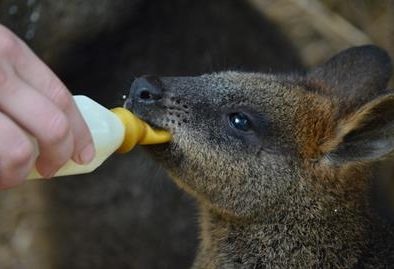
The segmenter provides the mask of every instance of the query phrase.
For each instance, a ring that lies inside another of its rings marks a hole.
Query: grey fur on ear
[[[338,96],[346,105],[359,105],[371,100],[377,96],[382,94],[386,87],[392,73],[392,68],[391,59],[385,50],[373,45],[365,45],[363,46],[350,48],[339,53],[323,64],[311,70],[307,75],[307,79],[313,83],[317,83],[322,86],[324,91],[331,95]]]
[[[379,97],[365,105],[345,119],[339,122],[336,133],[335,138],[322,145],[322,149],[325,153],[324,158],[329,163],[336,165],[348,162],[361,161],[374,161],[383,158],[394,151],[394,94],[390,94]]]

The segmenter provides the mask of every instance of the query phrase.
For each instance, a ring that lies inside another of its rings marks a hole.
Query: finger
[[[12,47],[13,52],[7,54],[12,56],[9,59],[17,75],[28,84],[46,96],[57,106],[63,111],[68,118],[72,134],[75,137],[74,144],[73,160],[79,163],[88,163],[94,156],[94,150],[92,138],[87,126],[80,113],[69,91],[56,75],[36,56],[24,42],[16,38]],[[8,30],[3,28],[3,33],[5,30],[9,34],[14,35]]]
[[[94,157],[94,151],[93,142],[89,130],[78,109],[69,91],[56,75],[27,47],[23,43],[22,47],[24,57],[18,56],[14,66],[17,74],[25,81],[46,96],[60,108],[65,114],[69,120],[71,131],[76,139],[74,139],[74,150],[72,158],[75,161],[82,164],[87,163]]]
[[[21,183],[25,179],[32,168],[37,155],[32,142],[24,131],[17,126],[10,118],[0,112],[0,185],[0,189],[12,187]]]
[[[73,136],[70,130],[70,125],[68,119],[61,110],[60,110],[48,99],[32,88],[23,81],[9,73],[8,78],[0,87],[0,109],[11,118],[37,139],[40,151],[40,154],[37,163],[37,169],[44,177],[50,177],[70,158],[73,151]]]

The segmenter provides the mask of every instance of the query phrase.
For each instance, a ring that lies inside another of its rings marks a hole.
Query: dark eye
[[[251,122],[248,117],[244,114],[240,112],[236,113],[233,113],[229,115],[229,118],[230,126],[236,129],[243,131],[249,131],[251,128]]]

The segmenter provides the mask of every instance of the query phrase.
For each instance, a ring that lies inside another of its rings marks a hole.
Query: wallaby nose
[[[146,76],[135,79],[131,86],[130,90],[130,94],[132,97],[133,102],[137,102],[147,104],[151,104],[156,102],[162,98],[162,89],[160,81],[158,77],[152,76]]]

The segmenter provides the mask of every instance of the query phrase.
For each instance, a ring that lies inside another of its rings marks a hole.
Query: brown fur
[[[198,200],[200,207],[201,244],[193,268],[313,268],[387,267],[394,262],[394,226],[375,209],[374,186],[380,180],[375,165],[394,150],[394,96],[382,88],[390,76],[391,69],[387,55],[381,50],[371,45],[347,50],[305,75],[270,75],[253,73],[225,72],[197,77],[161,78],[154,88],[160,88],[160,98],[148,102],[139,97],[137,86],[132,86],[130,103],[134,112],[152,124],[170,130],[173,134],[173,141],[167,145],[153,146],[148,149],[167,169],[179,186]],[[239,112],[246,114],[252,127],[246,130],[237,129],[230,121],[232,115]]]
[[[299,108],[295,122],[298,127],[297,130],[296,139],[302,159],[309,159],[316,160],[321,156],[323,151],[322,144],[325,141],[329,141],[333,136],[335,125],[334,118],[335,108],[333,102],[314,93],[308,93],[302,100],[309,106],[304,106],[299,103]]]

